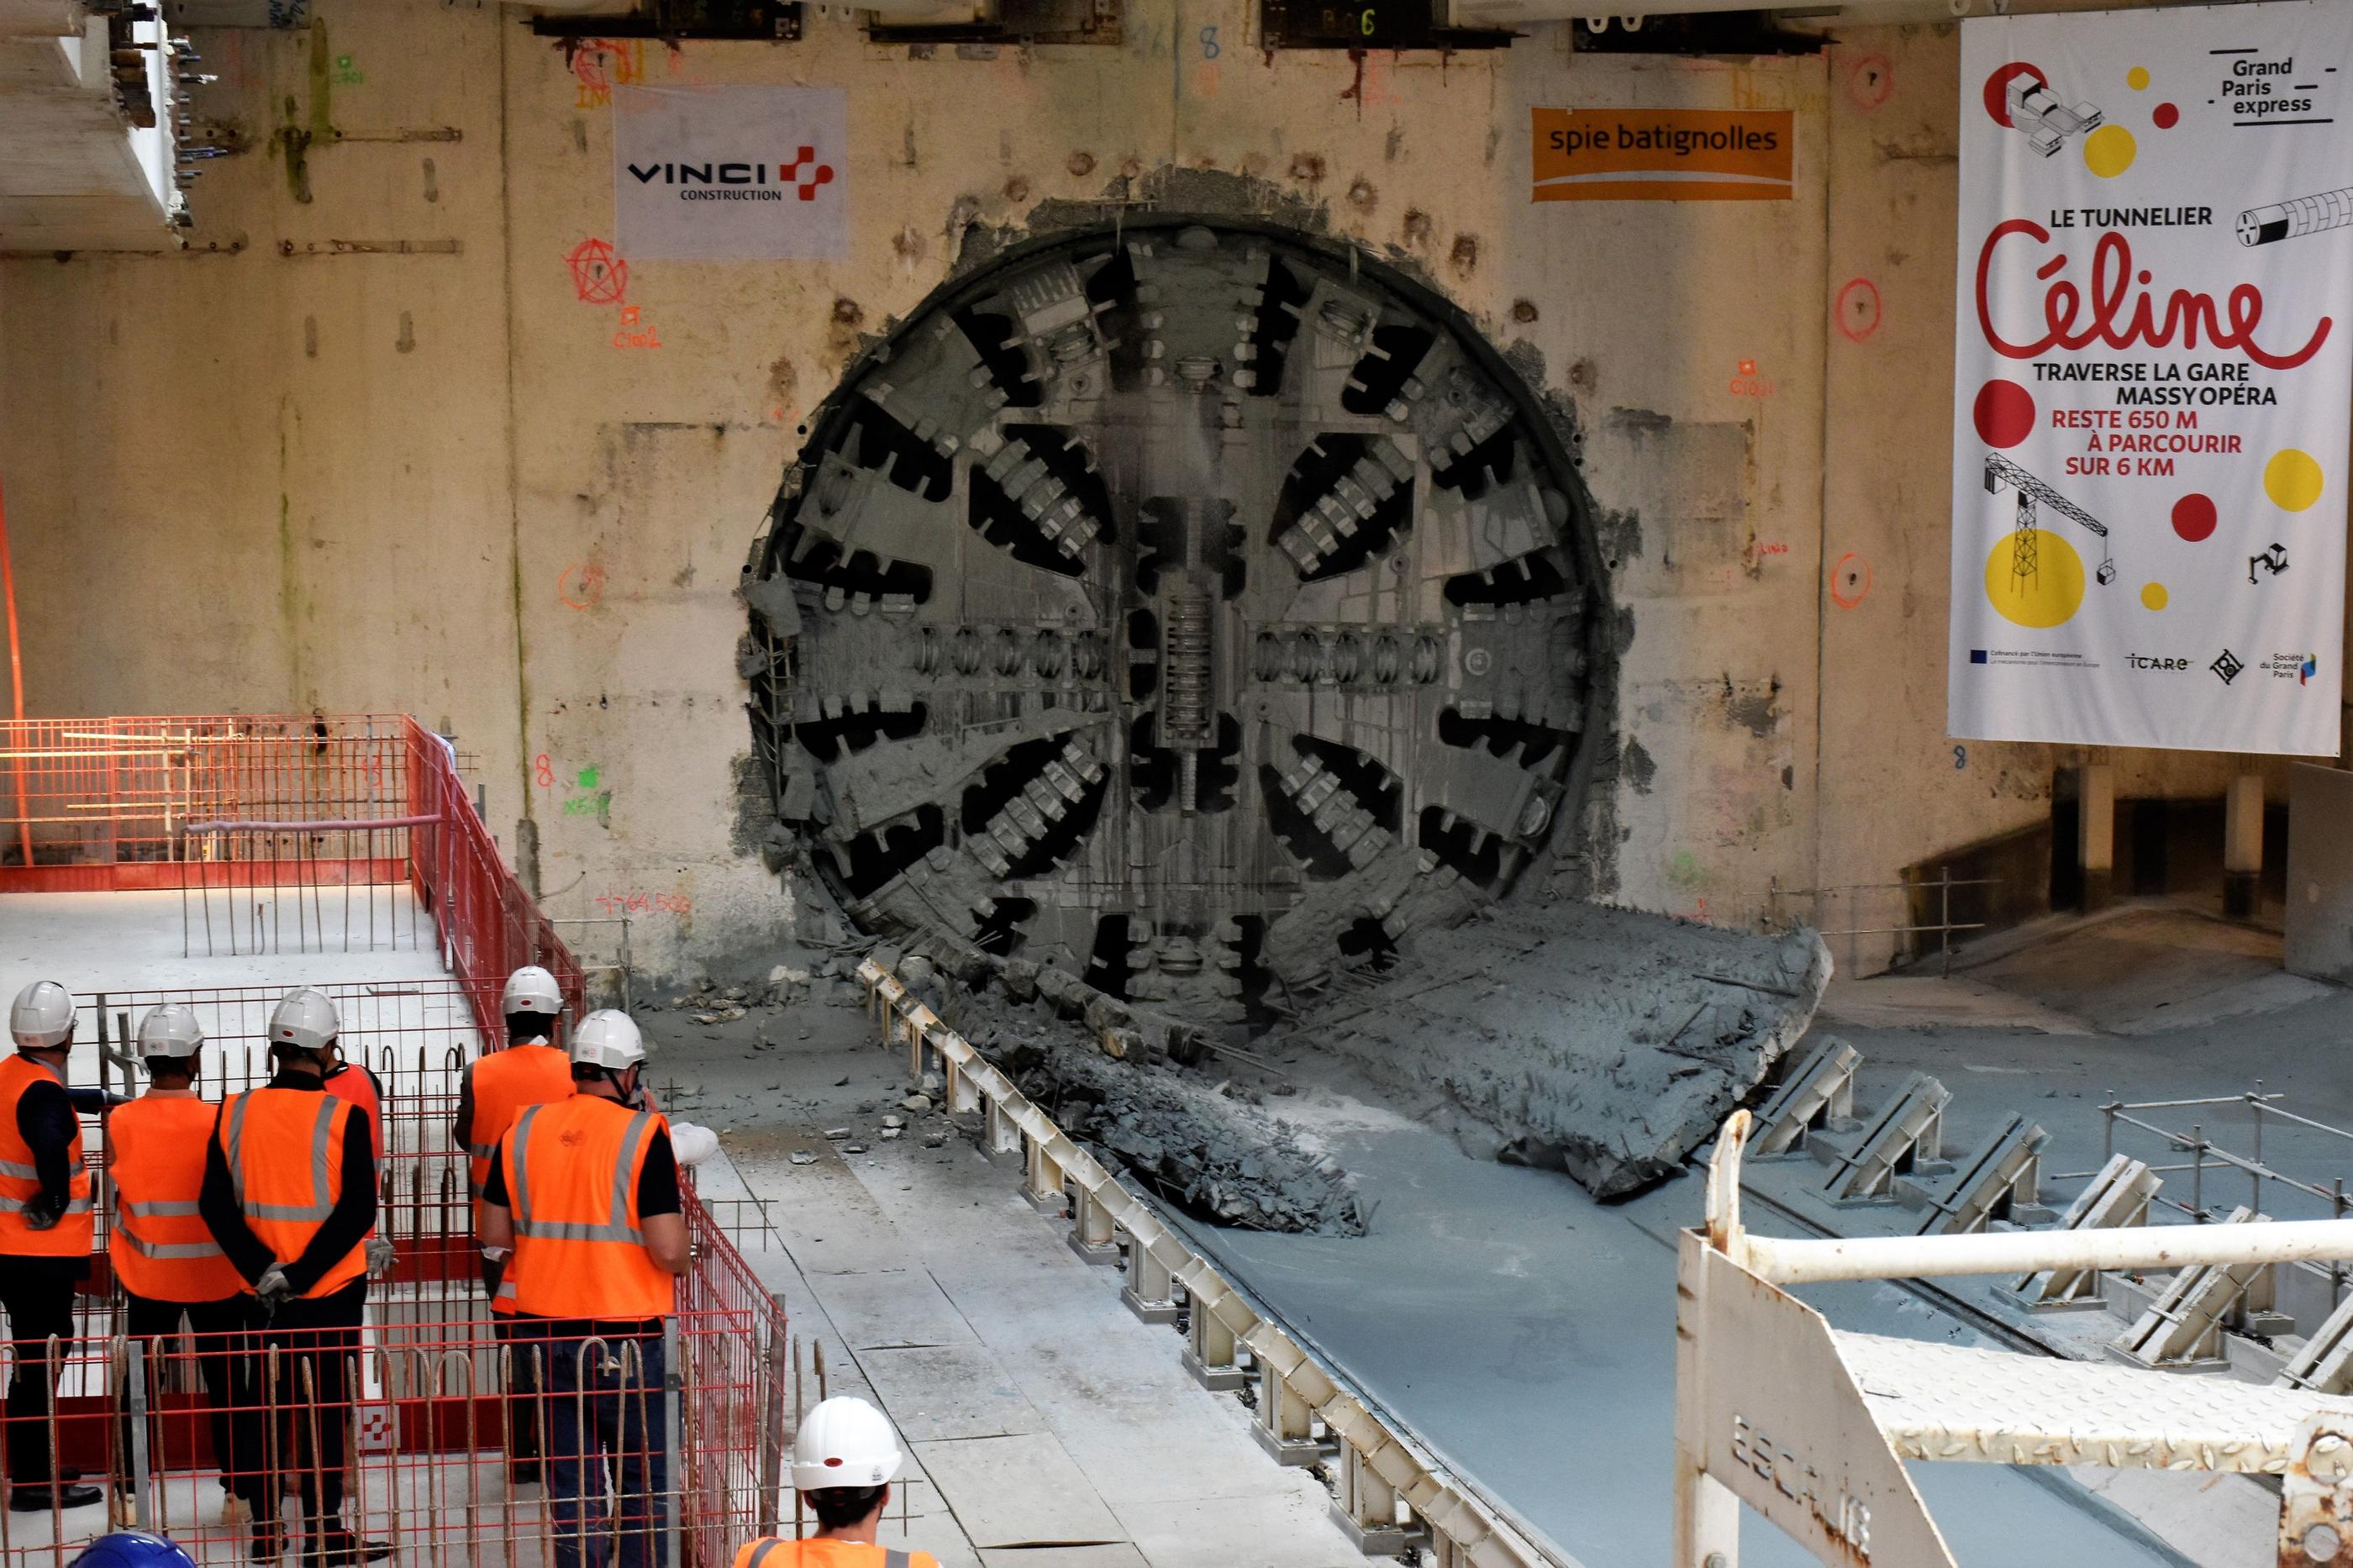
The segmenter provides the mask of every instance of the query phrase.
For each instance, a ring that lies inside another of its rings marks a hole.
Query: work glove
[[[47,1194],[40,1194],[26,1201],[22,1213],[23,1221],[28,1229],[37,1232],[44,1232],[54,1227],[63,1216],[63,1206]]]
[[[255,1294],[264,1310],[273,1312],[280,1304],[292,1298],[294,1290],[281,1266],[272,1264],[255,1283]]]
[[[679,1165],[685,1167],[696,1166],[715,1156],[720,1149],[717,1136],[708,1129],[694,1123],[681,1121],[671,1124],[670,1132],[674,1158]]]
[[[370,1238],[365,1242],[368,1275],[373,1279],[383,1279],[387,1276],[396,1262],[397,1253],[393,1244],[379,1237]]]

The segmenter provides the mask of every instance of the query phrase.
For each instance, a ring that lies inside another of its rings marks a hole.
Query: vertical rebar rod
[[[664,1568],[682,1568],[681,1541],[686,1489],[683,1483],[687,1469],[681,1451],[681,1395],[686,1367],[682,1364],[681,1338],[676,1317],[663,1319],[662,1340],[664,1348],[662,1451],[673,1501],[664,1516]]]
[[[132,1495],[134,1525],[142,1531],[151,1529],[148,1479],[149,1462],[147,1364],[144,1343],[135,1339],[128,1342],[125,1372],[130,1395],[130,1449],[126,1482]]]

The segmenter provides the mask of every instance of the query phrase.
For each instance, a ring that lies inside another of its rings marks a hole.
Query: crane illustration
[[[2102,559],[2094,576],[2103,586],[2113,582],[2117,570],[2108,547],[2109,530],[2105,525],[2061,495],[2046,482],[2001,456],[1990,452],[1986,457],[1984,480],[1988,494],[1998,494],[2006,483],[2017,493],[2017,514],[2012,537],[2012,575],[2020,586],[2039,575],[2038,505],[2047,508],[2082,525],[2102,540]]]

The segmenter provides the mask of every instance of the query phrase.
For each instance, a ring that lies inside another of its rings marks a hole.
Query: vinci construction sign
[[[1794,117],[1792,110],[1719,110],[1536,108],[1533,110],[1532,199],[1634,201],[1789,200],[1792,194]]]

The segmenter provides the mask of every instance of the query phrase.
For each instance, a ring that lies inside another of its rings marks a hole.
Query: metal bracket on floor
[[[1119,1244],[1124,1253],[1125,1281],[1121,1291],[1123,1303],[1143,1322],[1158,1325],[1175,1324],[1185,1310],[1176,1300],[1174,1275],[1148,1244],[1143,1243],[1125,1226],[1119,1227]]]
[[[1112,1215],[1094,1194],[1082,1185],[1076,1189],[1072,1213],[1072,1227],[1067,1243],[1074,1253],[1088,1263],[1100,1266],[1115,1266],[1120,1260],[1121,1252]]]
[[[2338,1302],[2273,1381],[2274,1385],[2301,1388],[2325,1394],[2353,1394],[2353,1295]]]
[[[1895,1098],[1873,1122],[1854,1152],[1832,1159],[1832,1173],[1823,1192],[1835,1203],[1891,1199],[1894,1177],[1940,1158],[1942,1117],[1952,1095],[1940,1081],[1923,1071],[1909,1075]]]
[[[1324,1391],[1327,1399],[1334,1386],[1314,1369],[1304,1353],[1268,1323],[1261,1322],[1246,1338],[1260,1378],[1252,1431],[1261,1447],[1282,1466],[1311,1466],[1330,1455],[1338,1445],[1316,1437],[1313,1392]]]
[[[2040,1151],[2049,1142],[2049,1133],[2022,1116],[2013,1115],[2001,1131],[1983,1148],[1961,1164],[1948,1184],[1929,1199],[1930,1215],[1917,1229],[1920,1235],[1966,1234],[1985,1230],[1993,1220],[2049,1219],[2049,1211],[2040,1209]]]
[[[946,1027],[881,966],[869,958],[858,967],[888,1043],[910,1045],[912,1068],[918,1076],[934,1055],[945,1082],[968,1081],[985,1115],[984,1140],[992,1151],[1022,1153],[1024,1194],[1053,1196],[1056,1215],[1065,1185],[1075,1194],[1073,1239],[1117,1238],[1128,1255],[1122,1297],[1148,1321],[1187,1315],[1186,1364],[1208,1387],[1233,1390],[1254,1375],[1261,1384],[1257,1425],[1271,1453],[1286,1464],[1336,1455],[1343,1526],[1366,1553],[1391,1556],[1418,1544],[1436,1568],[1575,1568],[1545,1550],[1446,1470],[1432,1454],[1390,1423],[1190,1246],[1144,1197],[1124,1186],[955,1031]],[[1300,1445],[1303,1437],[1315,1443],[1312,1457]]]
[[[1862,1057],[1853,1046],[1835,1037],[1827,1037],[1789,1075],[1757,1114],[1758,1131],[1751,1151],[1752,1157],[1779,1154],[1802,1146],[1808,1131],[1852,1119],[1853,1110],[1853,1079]]]
[[[2223,1334],[2228,1318],[2256,1288],[2257,1280],[2274,1266],[2261,1261],[2185,1266],[2135,1323],[2112,1342],[2112,1351],[2121,1358],[2147,1367],[2176,1370],[2221,1364],[2223,1359]],[[2233,1211],[2222,1224],[2244,1224],[2266,1219],[2242,1205]]]
[[[2114,1154],[2063,1213],[2057,1227],[2061,1231],[2139,1226],[2146,1223],[2149,1203],[2162,1182],[2144,1161]],[[2098,1269],[2060,1268],[2020,1278],[2010,1289],[2031,1310],[2105,1306]]]

